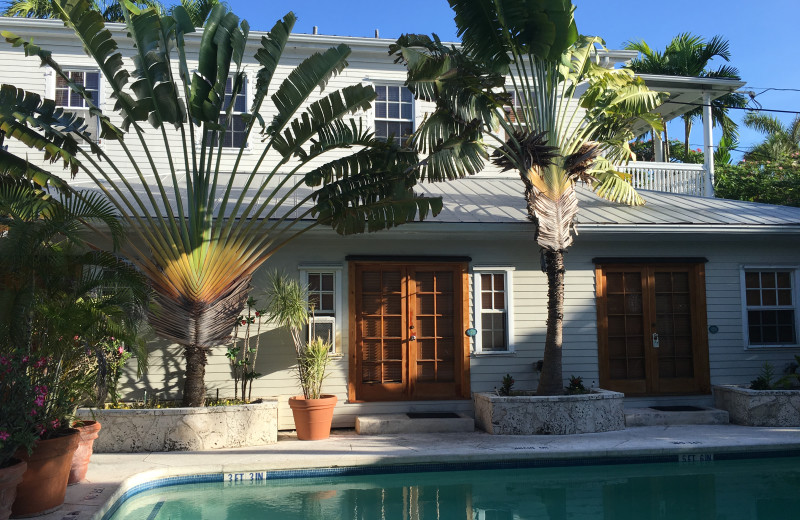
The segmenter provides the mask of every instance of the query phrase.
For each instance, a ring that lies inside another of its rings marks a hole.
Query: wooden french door
[[[469,398],[469,354],[464,333],[466,320],[467,264],[449,264],[353,263],[350,268],[351,302],[351,337],[355,341],[350,351],[350,401],[428,400]]]
[[[690,394],[710,392],[706,322],[704,266],[699,264],[653,264],[597,265],[596,280],[598,323],[598,346],[600,385],[605,388],[622,392],[629,395]]]

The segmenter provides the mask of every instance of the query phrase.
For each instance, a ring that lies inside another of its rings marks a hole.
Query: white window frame
[[[509,266],[473,266],[472,279],[473,323],[477,333],[473,338],[473,353],[479,355],[506,355],[515,353],[515,329],[514,316],[513,273],[516,268]],[[504,274],[505,280],[506,337],[507,349],[500,351],[484,351],[482,343],[482,321],[481,274]]]
[[[743,341],[745,350],[753,349],[796,348],[800,347],[800,265],[740,265],[740,284],[741,304],[742,326]],[[746,287],[745,274],[749,271],[791,271],[792,291],[792,306],[795,316],[795,343],[788,344],[751,344],[749,334],[748,309],[746,294]]]
[[[105,94],[105,82],[101,70],[86,64],[78,64],[74,65],[66,65],[61,69],[66,73],[73,72],[98,73],[98,99],[97,106],[100,110],[104,110]],[[46,82],[45,83],[45,98],[52,99],[55,103],[56,92],[57,74],[52,68],[48,67],[45,73]],[[101,129],[98,117],[96,133],[97,137],[96,143],[101,145],[103,141],[100,137]],[[71,108],[76,108],[56,105],[57,108],[62,108],[69,112]],[[77,108],[77,110],[89,110],[85,108]],[[87,124],[91,124],[91,120],[86,120]]]
[[[410,119],[398,118],[397,119],[388,117],[380,118],[377,117],[376,102],[373,102],[370,111],[369,116],[373,132],[377,132],[377,120],[396,122],[405,122],[410,121],[412,134],[417,128],[417,105],[416,100],[412,92],[411,111]],[[366,79],[365,82],[373,87],[377,91],[377,87],[383,86],[388,87],[395,87],[406,88],[404,81],[394,80],[370,79]]]
[[[322,264],[304,263],[297,266],[300,273],[300,280],[303,287],[308,287],[310,273],[333,274],[334,278],[334,328],[335,334],[331,354],[343,355],[343,328],[345,309],[342,288],[342,283],[343,266],[340,264]]]

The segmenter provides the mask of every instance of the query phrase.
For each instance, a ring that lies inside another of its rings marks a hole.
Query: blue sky
[[[743,88],[758,93],[768,88],[783,88],[800,89],[800,61],[797,50],[796,37],[800,27],[800,0],[763,0],[759,3],[748,0],[672,0],[668,2],[633,0],[572,0],[576,7],[576,20],[580,33],[604,37],[610,48],[622,48],[627,41],[644,39],[651,47],[663,49],[673,36],[683,32],[689,32],[708,38],[718,34],[730,40],[732,58],[730,64],[738,68],[741,76],[748,84]],[[397,2],[381,2],[373,0],[292,0],[277,2],[242,0],[227,0],[234,12],[249,21],[252,29],[267,30],[290,9],[299,17],[294,32],[311,33],[313,25],[319,26],[319,34],[372,37],[376,28],[384,38],[395,38],[403,33],[436,33],[444,40],[456,41],[456,30],[451,11],[446,0],[404,0]],[[800,111],[800,91],[769,91],[757,96],[757,101],[766,109]],[[740,148],[745,148],[760,141],[760,135],[740,125]],[[701,129],[696,127],[689,143],[700,147],[702,143]],[[682,139],[683,131],[682,123],[669,128],[671,137]],[[779,118],[788,123],[795,115],[775,113]],[[734,120],[741,120],[741,111],[735,111]]]

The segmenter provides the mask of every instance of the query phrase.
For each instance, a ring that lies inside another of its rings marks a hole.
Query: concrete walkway
[[[85,482],[69,487],[65,503],[60,510],[38,518],[48,520],[87,520],[100,517],[125,490],[140,483],[172,476],[212,473],[226,473],[319,467],[528,459],[549,459],[627,457],[660,455],[691,456],[698,454],[731,452],[800,450],[800,428],[760,428],[729,425],[691,425],[634,427],[614,432],[565,436],[493,436],[481,432],[436,434],[402,434],[378,436],[359,436],[352,430],[336,430],[329,440],[309,442],[299,441],[292,435],[281,435],[277,444],[261,447],[208,452],[187,452],[112,454],[94,454]]]

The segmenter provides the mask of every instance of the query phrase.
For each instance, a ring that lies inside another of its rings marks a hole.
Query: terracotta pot
[[[21,460],[11,459],[17,463],[10,466],[0,469],[0,520],[7,520],[11,514],[11,508],[16,496],[17,485],[22,481],[23,474],[27,468],[27,463]]]
[[[289,399],[289,404],[292,409],[298,440],[319,440],[329,438],[333,414],[333,410],[337,402],[337,397],[334,395],[323,395],[318,399],[306,399],[302,396],[293,397]]]
[[[72,457],[80,440],[79,431],[72,429],[63,435],[45,440],[39,440],[30,456],[23,450],[19,450],[14,456],[27,462],[28,466],[22,481],[17,488],[17,496],[12,508],[12,517],[42,514],[54,510],[64,502]]]
[[[80,441],[72,459],[68,483],[70,485],[80,482],[85,478],[92,453],[94,441],[98,436],[101,425],[98,421],[81,421],[79,426],[74,425],[72,426],[80,432]]]

